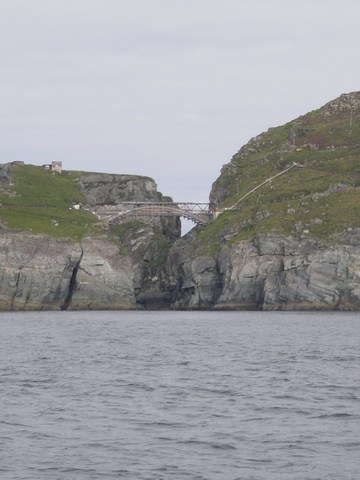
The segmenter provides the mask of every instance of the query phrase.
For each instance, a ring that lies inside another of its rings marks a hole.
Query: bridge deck
[[[199,224],[204,224],[208,223],[212,216],[209,203],[195,202],[139,202],[134,201],[130,202],[124,202],[114,205],[105,205],[97,208],[96,213],[99,218],[110,223],[115,223],[125,218],[154,216],[175,216],[187,218]]]

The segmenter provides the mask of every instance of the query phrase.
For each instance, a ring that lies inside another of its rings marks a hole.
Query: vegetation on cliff
[[[299,237],[309,235],[325,240],[337,233],[347,231],[359,227],[360,205],[360,92],[343,95],[319,109],[302,116],[282,126],[272,128],[252,139],[236,153],[229,163],[224,166],[219,177],[213,185],[210,201],[221,214],[204,228],[198,226],[198,234],[191,237],[191,248],[205,255],[215,255],[220,245],[230,245],[241,239],[251,238],[258,233],[274,232]],[[91,211],[92,206],[107,203],[115,204],[121,200],[132,200],[161,198],[152,179],[141,177],[65,171],[60,175],[44,168],[31,165],[12,164],[8,174],[0,174],[0,222],[5,228],[46,234],[57,237],[67,237],[78,240],[87,235],[102,233],[104,226]],[[170,226],[158,223],[159,234],[154,231],[158,253],[150,263],[163,263],[170,245],[178,235],[176,227],[169,236]],[[126,232],[134,232],[134,223],[107,230],[121,246],[120,253],[126,253],[131,249]],[[293,165],[297,165],[272,181],[263,182]],[[254,193],[241,200],[249,192],[263,183]],[[80,210],[73,207],[79,204],[83,205]]]
[[[14,162],[0,166],[0,224],[4,230],[26,231],[34,233],[44,234],[54,237],[65,237],[80,241],[84,236],[103,234],[105,230],[109,237],[121,244],[121,237],[118,233],[116,227],[109,227],[106,222],[100,221],[93,211],[98,205],[109,204],[114,205],[122,201],[169,201],[167,197],[158,192],[154,180],[148,177],[132,175],[121,175],[63,170],[61,174],[41,166],[27,165],[20,162]],[[149,219],[150,229],[154,227],[165,243],[179,235],[179,227],[176,221],[170,220]],[[127,230],[133,225],[135,221],[131,221],[117,228]],[[120,253],[127,253],[126,245],[120,245]]]
[[[318,109],[282,126],[270,129],[249,141],[223,168],[220,176],[213,185],[210,199],[217,209],[224,212],[199,233],[198,244],[204,252],[213,253],[217,250],[219,242],[233,244],[237,240],[253,237],[256,233],[275,232],[300,237],[309,235],[323,239],[327,239],[337,233],[347,231],[360,226],[360,92],[346,94]],[[297,165],[278,178],[265,184],[243,200],[239,201],[244,195],[265,181],[294,164]]]
[[[90,211],[83,209],[75,210],[74,205],[85,203],[85,199],[75,179],[64,171],[61,175],[38,166],[19,164],[13,164],[9,173],[9,181],[1,185],[0,196],[0,215],[1,223],[8,229],[22,230],[51,235],[55,237],[67,237],[80,240],[84,235],[99,233],[99,220]]]
[[[105,204],[116,205],[124,201],[169,200],[157,192],[155,181],[147,177],[63,171],[61,175],[51,170],[15,162],[0,166],[0,227],[2,231],[0,252],[2,256],[0,309],[81,308],[150,308],[307,309],[312,308],[359,309],[360,189],[360,92],[342,96],[319,109],[277,128],[273,128],[251,140],[223,168],[220,176],[213,186],[210,199],[218,214],[217,218],[204,227],[199,226],[180,239],[179,219],[173,218],[137,217],[116,225],[100,220],[92,211]]]

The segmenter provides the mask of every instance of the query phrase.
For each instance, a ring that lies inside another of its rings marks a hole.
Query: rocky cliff
[[[193,256],[178,243],[171,250],[167,266],[166,289],[172,294],[173,307],[194,309],[201,308],[256,310],[310,310],[327,309],[356,310],[360,309],[360,229],[334,239],[332,243],[325,243],[314,237],[296,238],[274,233],[257,235],[253,238],[236,242],[230,246],[222,246],[214,256]]]
[[[272,129],[250,140],[223,168],[211,191],[210,200],[220,215],[203,229],[196,229],[187,238],[177,241],[170,251],[164,274],[163,288],[172,296],[172,305],[177,308],[258,309],[269,310],[292,309],[328,309],[359,310],[360,303],[360,93],[345,94],[322,107],[283,126]]]
[[[36,309],[118,309],[127,308],[304,310],[311,309],[360,310],[360,92],[341,96],[318,109],[279,127],[272,128],[252,139],[235,154],[213,185],[210,197],[216,218],[204,227],[198,226],[181,239],[179,219],[148,217],[125,219],[116,224],[110,224],[92,213],[101,205],[115,205],[123,201],[169,201],[157,191],[155,182],[147,177],[76,172],[64,172],[58,175],[33,166],[6,163],[0,169],[0,310]]]
[[[159,291],[159,271],[171,243],[180,236],[180,224],[177,218],[146,218],[125,220],[112,224],[100,220],[91,211],[99,205],[108,204],[115,205],[122,201],[169,201],[157,191],[155,181],[147,177],[79,172],[64,172],[61,176],[37,167],[16,162],[0,166],[0,213],[1,223],[0,246],[0,310],[83,309],[133,309],[143,304],[142,296],[152,297],[152,291]]]
[[[133,279],[132,265],[128,257],[118,254],[118,247],[105,239],[96,237],[86,238],[80,243],[65,239],[56,239],[37,234],[8,232],[0,235],[0,310],[39,310],[66,309],[70,307],[76,309],[107,308],[135,308],[135,300],[132,283]]]

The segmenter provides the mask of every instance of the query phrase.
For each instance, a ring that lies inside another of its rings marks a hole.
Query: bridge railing
[[[104,205],[96,209],[96,213],[99,218],[110,223],[115,223],[124,219],[124,218],[139,217],[164,216],[175,216],[187,218],[199,224],[207,224],[212,217],[209,203],[197,202],[139,202],[133,201],[131,202],[124,202],[114,205]]]

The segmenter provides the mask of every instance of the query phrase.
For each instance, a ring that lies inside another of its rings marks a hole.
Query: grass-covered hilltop
[[[43,233],[58,237],[68,237],[80,240],[84,235],[99,232],[99,221],[90,211],[85,209],[77,210],[74,206],[86,203],[85,197],[80,188],[75,172],[64,172],[60,174],[50,169],[32,165],[26,165],[19,162],[13,162],[3,166],[0,171],[0,218],[3,228]]]
[[[14,162],[0,165],[0,310],[41,309],[130,309],[134,308],[299,310],[318,309],[360,310],[360,92],[343,95],[320,108],[279,127],[272,128],[252,139],[223,168],[210,193],[214,219],[204,226],[198,226],[181,239],[179,219],[175,217],[123,217],[114,225],[109,218],[121,202],[170,201],[157,191],[155,181],[148,177],[57,170],[51,166],[40,167]]]
[[[282,126],[272,128],[252,139],[236,153],[230,162],[223,167],[219,178],[214,182],[210,197],[213,208],[221,215],[201,231],[201,238],[204,243],[211,243],[225,235],[230,242],[250,237],[257,233],[275,231],[290,235],[310,234],[322,238],[359,226],[360,202],[360,91],[343,95],[319,109],[302,116]],[[117,196],[112,198],[109,187],[107,197],[89,199],[86,178],[92,180],[94,173],[63,170],[60,175],[49,168],[13,162],[0,167],[0,221],[4,227],[79,239],[88,234],[101,233],[103,226],[91,211],[91,205],[114,204],[122,200],[130,201],[139,199],[139,193],[128,187],[129,183],[140,178],[152,179],[127,175],[113,175],[113,185],[117,184]],[[144,191],[147,195],[141,199],[153,200],[160,198],[158,193]]]
[[[180,224],[177,218],[136,217],[112,223],[103,212],[123,202],[169,202],[170,198],[157,191],[155,180],[144,176],[70,171],[61,169],[60,161],[42,166],[27,165],[22,162],[10,162],[0,166],[0,310],[47,309],[105,309],[135,308],[137,303],[141,305],[141,294],[159,283],[159,269],[164,263],[169,249],[174,240],[180,236]]]
[[[272,128],[252,139],[235,154],[231,161],[222,168],[221,175],[213,184],[210,201],[218,217],[203,228],[198,228],[176,244],[170,252],[167,267],[168,283],[174,291],[175,304],[184,308],[265,309],[360,309],[360,91],[343,95],[320,108],[279,127]]]
[[[251,237],[258,233],[277,232],[295,236],[312,235],[322,239],[360,226],[360,91],[343,95],[319,109],[302,116],[280,127],[272,128],[251,140],[223,167],[220,177],[215,181],[210,197],[216,209],[222,210],[235,207],[224,212],[215,222],[208,225],[200,235],[202,243],[215,250],[219,240],[230,242]],[[266,183],[251,194],[242,199],[250,191],[268,179],[292,166],[296,165],[282,175]]]
[[[152,178],[142,176],[106,174],[55,169],[51,165],[37,166],[20,162],[12,162],[0,166],[0,221],[3,228],[13,230],[30,231],[34,233],[46,234],[55,237],[66,237],[76,240],[80,240],[85,236],[103,233],[107,227],[106,222],[101,221],[94,213],[94,209],[102,205],[113,205],[123,201],[166,201],[167,197],[163,197],[156,189],[156,185]]]

